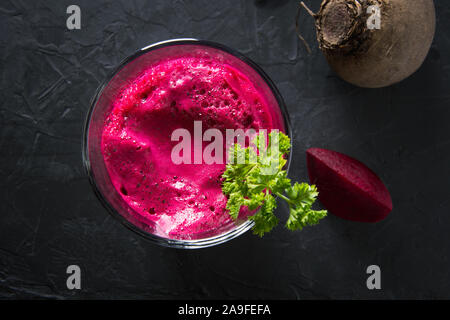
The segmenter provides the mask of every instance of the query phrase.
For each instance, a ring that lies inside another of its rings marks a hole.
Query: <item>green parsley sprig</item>
[[[231,148],[229,154],[229,160],[225,171],[222,176],[223,181],[222,190],[228,198],[226,208],[233,219],[237,219],[242,206],[246,206],[252,211],[261,208],[254,214],[248,218],[254,221],[253,233],[261,236],[272,230],[278,223],[278,218],[273,214],[277,204],[275,196],[286,201],[290,209],[290,214],[285,226],[291,230],[301,230],[306,226],[316,224],[327,215],[327,210],[312,210],[311,208],[318,195],[317,188],[313,185],[297,182],[292,185],[284,168],[287,162],[286,157],[290,150],[290,138],[282,132],[273,131],[268,135],[267,144],[265,134],[259,134],[251,141],[256,148],[251,146],[244,148],[238,143]]]

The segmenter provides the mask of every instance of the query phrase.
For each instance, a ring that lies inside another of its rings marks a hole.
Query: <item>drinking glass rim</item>
[[[129,63],[143,55],[155,50],[170,46],[183,45],[197,45],[209,47],[223,51],[233,56],[242,61],[253,69],[263,80],[269,88],[278,104],[283,120],[284,128],[287,134],[291,139],[291,151],[293,146],[292,131],[289,115],[284,101],[279,91],[269,76],[254,61],[237,51],[219,43],[207,40],[203,40],[192,38],[177,38],[154,43],[150,45],[143,47],[121,61],[108,75],[99,86],[91,100],[89,109],[84,123],[82,141],[82,157],[83,165],[95,194],[102,204],[113,217],[118,220],[129,229],[154,243],[167,247],[185,249],[205,248],[226,242],[241,235],[253,227],[254,222],[250,220],[246,221],[230,230],[218,235],[201,239],[189,240],[175,239],[165,238],[145,231],[130,222],[115,209],[103,195],[98,186],[93,173],[89,156],[89,129],[92,115],[99,98],[104,90],[117,74]],[[289,172],[292,156],[292,150],[288,155],[286,171]]]

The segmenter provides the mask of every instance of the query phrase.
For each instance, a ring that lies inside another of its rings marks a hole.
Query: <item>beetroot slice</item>
[[[317,148],[312,148],[307,150],[307,162],[309,178],[311,183],[317,186],[319,193],[319,200],[329,211],[335,215],[348,220],[364,222],[377,222],[385,218],[392,210],[392,201],[388,190],[378,176],[370,169],[362,163],[357,160],[343,154],[329,150]]]

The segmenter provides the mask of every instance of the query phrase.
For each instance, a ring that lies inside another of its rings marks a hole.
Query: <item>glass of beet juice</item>
[[[144,48],[125,59],[99,88],[93,100],[86,120],[83,145],[83,161],[96,195],[111,214],[129,228],[156,243],[164,246],[180,248],[202,248],[223,243],[242,234],[251,228],[253,223],[245,218],[252,213],[243,208],[237,221],[232,220],[225,208],[227,200],[221,190],[221,176],[225,169],[225,161],[208,162],[201,158],[202,151],[209,141],[192,142],[192,157],[182,151],[183,162],[174,161],[173,152],[179,141],[173,138],[177,129],[182,129],[194,139],[200,124],[201,136],[209,129],[219,130],[225,138],[227,129],[281,130],[291,136],[291,131],[288,114],[280,93],[265,72],[248,58],[229,48],[213,42],[193,39],[176,39],[157,43]]]

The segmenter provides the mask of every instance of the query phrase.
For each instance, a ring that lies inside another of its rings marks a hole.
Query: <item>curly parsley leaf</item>
[[[243,148],[237,143],[229,150],[229,162],[222,176],[223,182],[222,191],[228,198],[226,208],[234,220],[238,218],[241,207],[248,207],[251,211],[261,208],[253,215],[248,218],[254,222],[253,232],[261,237],[272,230],[278,223],[278,218],[274,215],[274,211],[277,206],[275,196],[286,201],[290,209],[290,214],[285,227],[291,230],[301,230],[306,226],[314,225],[327,215],[327,210],[315,210],[311,209],[318,195],[317,187],[304,183],[296,183],[292,185],[284,168],[287,162],[286,157],[290,150],[290,140],[288,136],[278,131],[273,131],[267,136],[261,133],[257,135],[252,142],[254,146]]]

